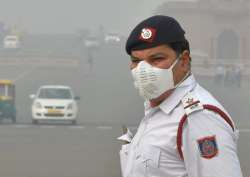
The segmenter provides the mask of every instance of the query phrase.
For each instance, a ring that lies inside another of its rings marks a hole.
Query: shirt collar
[[[160,109],[166,113],[167,114],[169,114],[179,103],[184,96],[196,86],[196,81],[193,75],[191,75],[179,85],[170,96],[159,105]]]
[[[197,83],[193,75],[192,74],[180,84],[169,97],[162,102],[158,107],[167,114],[169,114],[179,103],[184,96],[195,87]],[[146,114],[152,111],[152,107],[151,109],[148,103],[145,103],[145,114]]]

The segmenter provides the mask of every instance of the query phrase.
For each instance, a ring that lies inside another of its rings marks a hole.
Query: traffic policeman
[[[242,177],[240,165],[237,153],[237,146],[238,132],[233,121],[228,113],[218,101],[207,91],[197,83],[194,76],[191,71],[191,61],[189,44],[185,37],[185,32],[178,22],[172,17],[158,15],[149,18],[138,24],[133,30],[127,40],[126,47],[126,52],[131,56],[131,62],[130,66],[135,86],[139,93],[145,100],[145,116],[141,121],[134,137],[130,131],[118,139],[128,142],[121,146],[120,157],[123,177]]]

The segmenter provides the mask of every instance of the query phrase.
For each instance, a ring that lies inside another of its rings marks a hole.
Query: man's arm
[[[187,123],[183,131],[182,141],[183,143],[183,153],[185,165],[187,169],[189,177],[242,177],[240,166],[237,153],[237,132],[234,132],[228,123],[222,118],[217,114],[211,111],[204,110],[192,114],[188,116]]]

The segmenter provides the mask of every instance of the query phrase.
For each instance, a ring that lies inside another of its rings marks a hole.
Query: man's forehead
[[[166,45],[160,45],[158,46],[146,49],[138,50],[133,50],[131,53],[131,54],[133,57],[142,56],[149,56],[157,54],[162,54],[170,52],[172,49]]]

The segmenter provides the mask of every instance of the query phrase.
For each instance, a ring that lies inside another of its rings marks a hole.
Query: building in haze
[[[250,0],[168,0],[157,7],[154,13],[167,15],[175,17],[182,25],[186,31],[186,35],[191,43],[191,49],[193,52],[194,65],[199,66],[205,66],[218,64],[225,65],[225,67],[237,66],[244,67],[244,74],[249,74],[250,62],[250,50],[248,50],[250,47]],[[196,58],[201,58],[203,59],[196,60]]]

